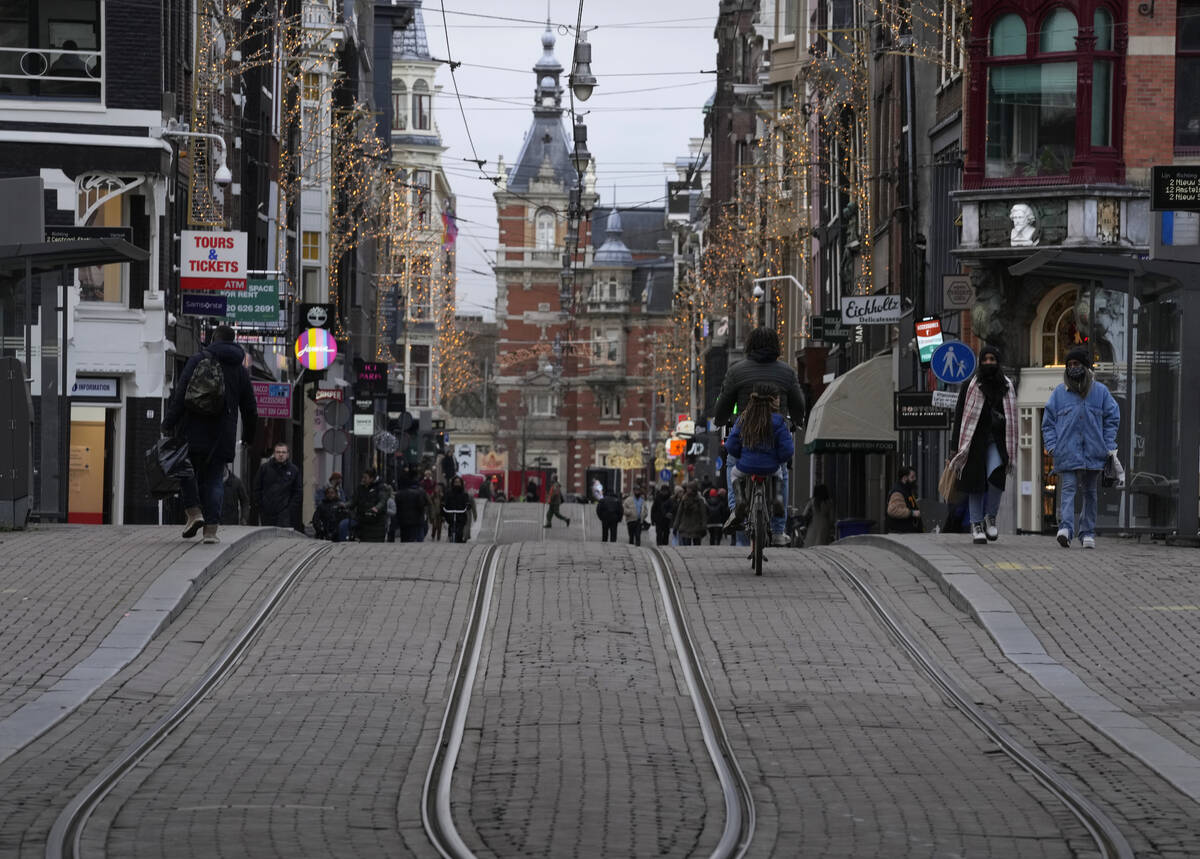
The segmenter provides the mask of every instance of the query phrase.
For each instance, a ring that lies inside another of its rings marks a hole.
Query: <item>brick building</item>
[[[603,478],[625,489],[648,476],[650,444],[662,436],[666,418],[653,383],[655,331],[668,323],[673,272],[665,210],[595,211],[581,226],[573,287],[564,292],[560,279],[565,245],[568,193],[578,185],[578,175],[570,160],[571,142],[563,123],[561,66],[553,54],[554,35],[548,30],[542,35],[543,54],[534,67],[536,83],[532,121],[520,153],[496,192],[499,232],[497,281],[498,363],[495,379],[498,407],[495,450],[507,460],[506,491],[516,493],[533,477],[541,486],[557,475],[568,493],[583,492],[589,468],[614,469]],[[585,211],[595,207],[594,174],[588,171],[581,196]]]

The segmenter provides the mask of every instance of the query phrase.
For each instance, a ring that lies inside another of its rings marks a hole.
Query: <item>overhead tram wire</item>
[[[453,61],[449,38],[449,28],[446,19],[446,12],[444,4],[444,0],[440,0],[441,13],[443,18],[444,32],[447,51],[447,63],[450,70],[451,78],[461,115],[464,123],[464,127],[472,153],[474,162],[477,166],[480,172],[486,176],[483,166],[486,161],[480,160],[476,149],[459,92],[455,73],[456,65]],[[488,177],[494,184],[498,184],[499,178]]]

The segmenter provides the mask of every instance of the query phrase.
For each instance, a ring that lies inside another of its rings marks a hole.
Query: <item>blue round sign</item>
[[[664,469],[660,471],[659,477],[663,482],[672,480],[672,472],[668,469]]]
[[[936,349],[931,357],[930,366],[936,378],[948,384],[955,384],[963,382],[973,374],[977,363],[975,354],[966,344],[960,341],[951,341],[943,344]]]

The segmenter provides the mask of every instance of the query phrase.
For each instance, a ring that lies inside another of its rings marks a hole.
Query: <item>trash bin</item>
[[[875,520],[863,519],[844,519],[836,521],[836,538],[840,540],[852,536],[867,534],[875,524]]]

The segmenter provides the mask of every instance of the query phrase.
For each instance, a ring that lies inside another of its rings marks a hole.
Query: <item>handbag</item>
[[[1101,476],[1101,485],[1106,488],[1119,487],[1123,487],[1125,482],[1125,473],[1123,467],[1116,454],[1110,454],[1104,465]]]
[[[959,499],[959,491],[957,487],[958,479],[952,464],[952,460],[947,460],[939,479],[938,484],[938,492],[940,497],[948,503],[953,503]]]
[[[190,477],[194,478],[194,470],[189,457],[189,449],[187,439],[180,435],[163,435],[145,454],[147,480],[150,496],[157,498],[166,498],[178,494],[180,490],[180,480]]]

